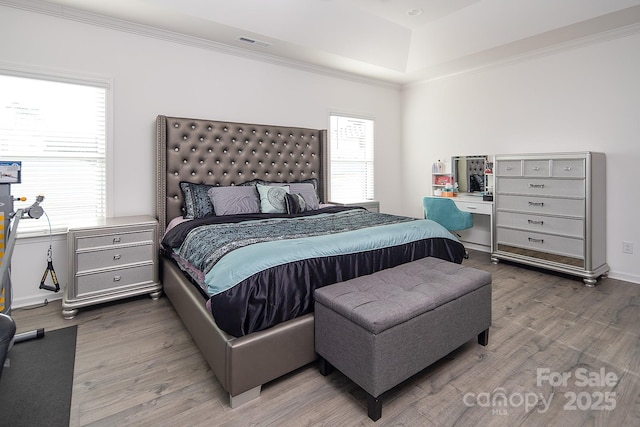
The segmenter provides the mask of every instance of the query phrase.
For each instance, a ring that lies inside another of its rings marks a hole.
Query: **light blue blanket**
[[[430,238],[444,238],[456,240],[452,234],[440,225],[430,220],[414,220],[410,221],[381,225],[349,231],[309,237],[279,239],[272,241],[259,242],[232,250],[217,261],[206,273],[204,279],[207,293],[211,296],[221,293],[255,274],[263,270],[299,260],[363,252],[377,249],[386,248]]]

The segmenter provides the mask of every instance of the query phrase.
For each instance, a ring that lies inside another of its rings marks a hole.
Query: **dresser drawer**
[[[127,232],[81,237],[76,237],[76,248],[81,249],[98,248],[126,244],[145,242],[152,242],[154,239],[154,231],[151,227],[150,229],[131,232]]]
[[[584,256],[584,240],[579,238],[562,237],[527,231],[508,229],[497,227],[497,241],[498,245],[507,245],[519,247],[547,253],[552,253],[567,256],[581,258]]]
[[[534,159],[529,160],[523,160],[523,176],[540,177],[546,177],[550,176],[549,159],[540,160]]]
[[[584,219],[574,219],[537,215],[525,213],[517,213],[500,211],[496,213],[496,223],[498,227],[507,227],[536,232],[556,234],[580,238],[584,237]]]
[[[533,178],[504,178],[499,180],[496,190],[497,193],[512,193],[545,196],[576,197],[585,197],[585,184],[584,180],[578,179],[555,179]]]
[[[91,270],[114,267],[129,264],[150,261],[154,259],[153,247],[150,243],[145,245],[127,246],[114,248],[110,249],[81,251],[77,252],[77,272],[79,273]]]
[[[584,160],[580,159],[558,159],[552,161],[552,170],[551,175],[554,177],[567,177],[584,178],[586,173],[585,168],[585,164]]]
[[[569,199],[545,197],[510,195],[499,194],[496,198],[496,208],[499,210],[507,210],[525,212],[537,214],[559,215],[583,218],[585,210],[585,203],[584,199]]]
[[[102,272],[89,274],[78,274],[76,278],[76,298],[82,298],[97,293],[103,294],[123,288],[144,283],[153,283],[154,273],[154,264],[150,263],[148,264],[134,267],[124,268]]]
[[[522,162],[519,160],[502,160],[496,163],[495,175],[500,176],[522,176]]]

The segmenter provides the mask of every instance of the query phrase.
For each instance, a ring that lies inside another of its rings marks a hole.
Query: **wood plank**
[[[515,425],[640,425],[640,285],[607,278],[593,288],[587,288],[577,279],[505,262],[490,264],[489,254],[470,250],[471,256],[464,264],[491,272],[493,280],[493,322],[487,348],[470,342],[383,395],[382,417],[375,425],[437,426],[456,425],[510,426]],[[40,327],[50,330],[77,324],[78,333],[71,416],[71,426],[156,425],[276,425],[280,426],[321,425],[374,425],[368,417],[364,392],[337,370],[324,378],[313,363],[265,385],[259,398],[237,409],[228,407],[228,399],[167,299],[152,301],[147,295],[80,310],[74,320],[63,320],[59,300],[30,310],[16,309],[13,314],[20,332]],[[593,400],[607,392],[616,393],[614,410],[572,409],[567,407],[571,393]],[[576,384],[577,369],[594,375],[604,369],[618,378],[614,386],[588,386]],[[538,385],[538,371],[545,368],[551,373],[572,375],[566,383],[553,388],[547,380]],[[553,396],[547,408],[539,401],[536,407],[517,406],[519,396]],[[481,405],[486,395],[495,400],[495,404]],[[501,406],[500,393],[513,399]]]

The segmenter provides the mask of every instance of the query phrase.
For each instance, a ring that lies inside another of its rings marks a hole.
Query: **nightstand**
[[[158,273],[157,220],[149,216],[132,216],[100,219],[80,226],[69,228],[68,233],[69,282],[64,291],[62,306],[62,314],[65,319],[72,319],[77,315],[78,308],[147,293],[155,300],[161,296],[162,288]]]
[[[355,206],[362,207],[372,212],[379,212],[379,202],[372,200],[364,200],[366,201],[354,202],[334,202],[332,201],[328,203],[342,206]]]

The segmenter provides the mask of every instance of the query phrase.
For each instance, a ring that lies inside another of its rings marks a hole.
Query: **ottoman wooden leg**
[[[374,397],[367,392],[367,397],[368,415],[372,421],[376,421],[381,418],[382,408],[382,403],[380,397]]]
[[[489,333],[489,329],[487,329],[479,334],[478,335],[478,343],[481,345],[486,346],[488,345]]]

